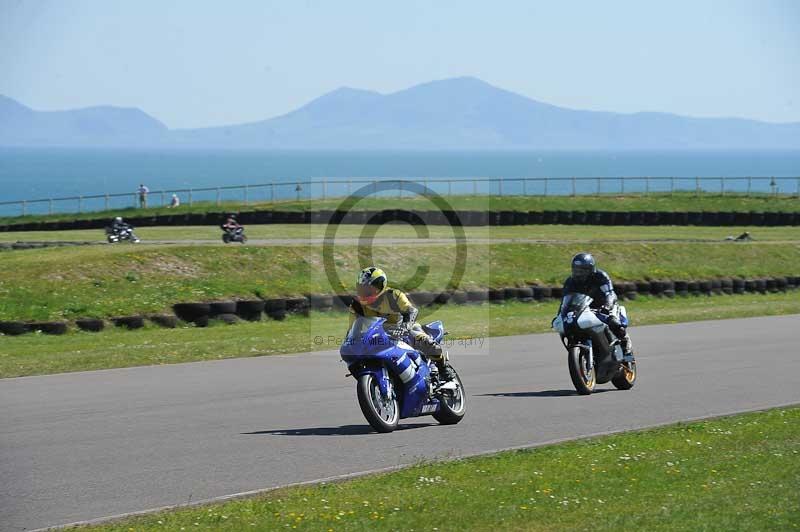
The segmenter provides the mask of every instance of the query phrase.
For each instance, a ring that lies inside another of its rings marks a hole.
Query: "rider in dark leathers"
[[[597,315],[600,320],[606,323],[614,335],[620,340],[622,349],[626,355],[632,353],[632,342],[626,330],[616,316],[609,314],[617,303],[617,297],[613,289],[612,281],[606,272],[597,268],[595,259],[588,253],[579,253],[573,257],[571,266],[572,274],[565,282],[563,286],[563,294],[580,293],[588,295],[593,300],[590,307],[598,311]]]
[[[128,224],[124,222],[122,217],[115,217],[111,224],[111,229],[115,234],[119,234],[122,230],[129,229],[133,228]]]
[[[220,226],[223,230],[227,231],[234,232],[238,229],[243,227],[238,221],[235,213],[228,214],[225,222]]]

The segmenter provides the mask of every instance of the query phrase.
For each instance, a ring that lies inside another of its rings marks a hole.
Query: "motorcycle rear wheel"
[[[440,398],[440,410],[432,415],[439,423],[444,425],[457,424],[463,419],[466,411],[466,394],[460,378],[453,368],[451,367],[456,376],[455,381],[459,385],[454,395],[442,395]]]
[[[586,370],[587,362],[586,357],[590,356],[588,351],[579,347],[574,347],[569,349],[568,358],[568,365],[571,379],[577,392],[582,395],[589,395],[594,391],[596,384],[596,371],[594,367],[588,371]]]
[[[621,369],[619,371],[612,379],[612,383],[617,389],[624,390],[629,390],[634,386],[637,376],[637,370],[635,360],[630,362],[624,362]]]
[[[390,381],[388,393],[389,397],[384,400],[381,393],[379,385],[373,374],[366,374],[359,377],[356,388],[359,405],[364,416],[370,425],[377,431],[381,433],[388,433],[393,431],[397,428],[399,421],[399,405]]]

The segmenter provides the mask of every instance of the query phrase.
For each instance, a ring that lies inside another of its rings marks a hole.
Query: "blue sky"
[[[0,0],[0,92],[36,109],[49,110],[104,104],[139,107],[172,127],[194,127],[254,121],[282,114],[342,85],[390,93],[429,80],[468,75],[541,101],[572,108],[625,112],[660,111],[693,116],[736,116],[776,122],[800,121],[800,3],[792,0],[625,2],[442,1],[368,2],[299,0],[280,2],[240,0],[225,3],[205,1]]]

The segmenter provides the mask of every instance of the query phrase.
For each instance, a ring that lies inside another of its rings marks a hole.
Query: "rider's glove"
[[[389,334],[390,338],[394,340],[400,340],[404,338],[408,332],[408,327],[403,323],[396,326]]]

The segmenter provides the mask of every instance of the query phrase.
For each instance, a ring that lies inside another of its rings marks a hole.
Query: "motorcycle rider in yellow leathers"
[[[407,334],[414,348],[436,364],[442,381],[449,381],[455,379],[455,374],[447,363],[447,356],[440,345],[431,338],[416,321],[419,310],[414,306],[405,293],[400,290],[389,287],[386,273],[381,269],[374,267],[363,268],[358,275],[356,286],[357,294],[350,307],[350,325],[357,316],[386,318],[385,327],[393,339],[403,339]]]

